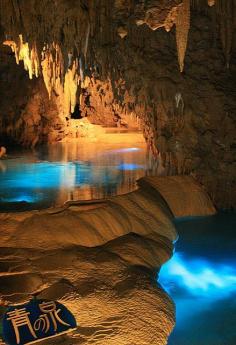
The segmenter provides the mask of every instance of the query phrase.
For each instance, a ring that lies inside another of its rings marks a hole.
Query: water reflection
[[[159,281],[164,288],[173,299],[176,305],[176,317],[177,321],[175,329],[169,340],[169,345],[234,345],[236,341],[235,323],[236,319],[236,246],[234,234],[236,226],[236,215],[218,215],[213,217],[178,221],[177,225],[180,237],[176,245],[176,251],[172,259],[162,267],[159,277]]]
[[[85,200],[105,198],[113,195],[126,193],[136,189],[136,180],[147,174],[159,173],[158,169],[152,169],[153,162],[147,152],[144,140],[140,133],[127,133],[125,134],[107,134],[97,142],[92,142],[82,139],[69,143],[58,143],[54,145],[40,149],[40,151],[19,153],[15,153],[18,157],[13,155],[9,156],[7,160],[1,161],[0,174],[0,204],[1,210],[12,209],[20,203],[27,203],[25,208],[39,208],[62,204],[68,200]]]

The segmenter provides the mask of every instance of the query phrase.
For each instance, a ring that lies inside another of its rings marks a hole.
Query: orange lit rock
[[[210,6],[214,6],[215,4],[215,0],[208,0],[208,5]]]
[[[6,148],[3,146],[1,146],[0,149],[0,158],[4,157],[6,154]]]
[[[143,179],[139,190],[125,195],[119,196],[86,207],[73,204],[63,208],[10,214],[0,214],[0,227],[4,230],[0,239],[1,251],[1,259],[4,263],[0,279],[0,299],[4,304],[8,302],[22,303],[30,299],[33,293],[40,298],[58,299],[70,309],[75,316],[79,326],[74,333],[68,335],[68,342],[71,338],[76,345],[82,337],[88,343],[91,339],[95,345],[110,344],[128,345],[133,344],[157,344],[164,345],[174,325],[174,304],[155,282],[157,272],[161,266],[172,254],[173,244],[177,235],[174,227],[172,211],[179,210],[180,204],[178,198],[172,198],[172,185],[168,188],[168,178],[166,183],[164,178]],[[208,202],[209,210],[195,198],[196,204],[184,211],[186,215],[198,215],[211,210],[212,205]],[[176,192],[185,197],[186,204],[192,200],[192,190],[186,192],[186,179],[179,177]],[[201,200],[205,200],[205,192],[199,188],[197,192]],[[192,180],[187,180],[188,185],[195,186]],[[96,338],[98,329],[102,330]],[[159,193],[165,197],[165,202]]]
[[[39,60],[38,58],[36,46],[34,45],[32,49],[29,48],[29,44],[28,43],[23,41],[23,37],[20,33],[19,38],[19,46],[16,42],[7,40],[7,41],[2,42],[4,43],[2,44],[10,46],[13,52],[15,53],[16,62],[18,65],[20,61],[23,61],[24,67],[24,68],[29,74],[29,78],[32,79],[34,74],[37,78],[39,75]]]
[[[79,78],[77,72],[78,65],[78,61],[76,60],[72,63],[72,67],[68,69],[65,75],[64,90],[64,115],[68,115],[73,112],[77,101],[76,96],[78,86],[78,82]]]

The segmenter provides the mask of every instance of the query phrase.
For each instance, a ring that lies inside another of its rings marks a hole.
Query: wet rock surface
[[[137,191],[105,201],[101,206],[79,210],[78,206],[71,206],[65,209],[55,209],[7,214],[0,214],[0,226],[2,230],[0,260],[0,300],[2,305],[27,302],[32,296],[60,301],[75,315],[78,326],[75,331],[62,339],[63,344],[113,344],[136,345],[165,344],[174,324],[174,304],[157,283],[157,275],[161,265],[172,256],[173,242],[177,236],[173,222],[173,216],[168,206],[157,191],[158,186],[153,179],[152,184]],[[212,213],[212,204],[207,208],[204,201],[202,205],[206,215]],[[200,210],[197,202],[195,211],[193,204],[192,213],[196,215]],[[189,180],[189,191],[196,184]],[[205,199],[205,192],[201,190],[201,200]]]

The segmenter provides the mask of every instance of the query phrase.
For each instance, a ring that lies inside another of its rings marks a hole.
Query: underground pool
[[[179,238],[175,245],[175,251],[172,258],[162,267],[159,276],[159,282],[176,304],[176,325],[174,330],[170,337],[168,344],[173,345],[234,345],[236,338],[236,331],[235,327],[236,319],[236,241],[234,236],[236,227],[236,214],[230,213],[221,213],[210,217],[198,217],[176,220],[176,226],[179,234]]]
[[[27,210],[61,205],[67,201],[101,199],[116,195],[133,191],[137,188],[136,183],[137,180],[147,174],[153,174],[157,172],[157,168],[153,169],[153,163],[147,150],[143,137],[141,133],[124,133],[118,133],[106,134],[97,141],[93,141],[81,138],[67,143],[59,143],[50,146],[40,147],[39,149],[23,151],[16,150],[9,153],[5,159],[0,161],[0,205],[1,211],[12,210]]]

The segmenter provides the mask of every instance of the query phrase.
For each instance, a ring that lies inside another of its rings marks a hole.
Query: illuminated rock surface
[[[201,188],[197,182],[190,176],[173,176],[169,177],[160,177],[157,179],[154,177],[147,177],[139,181],[139,184],[143,186],[151,185],[154,189],[158,191],[169,206],[174,216],[176,217],[195,216],[193,215],[203,216],[208,215],[215,214],[216,211],[209,197],[206,193],[203,193]],[[189,197],[191,194],[191,198]]]
[[[177,239],[171,211],[166,203],[147,181],[145,187],[126,195],[114,197],[102,203],[80,207],[75,205],[65,209],[51,209],[40,211],[6,214],[0,214],[0,225],[2,232],[0,262],[1,273],[0,280],[0,294],[2,302],[18,303],[26,301],[33,293],[43,298],[57,299],[63,302],[75,315],[79,326],[75,332],[63,340],[66,343],[122,344],[131,345],[165,344],[174,324],[174,307],[171,301],[156,283],[157,270],[171,257],[173,248],[172,243]],[[203,204],[205,215],[212,213],[212,206],[207,210]],[[191,192],[187,198],[191,199]]]
[[[10,139],[25,146],[34,146],[43,142],[53,142],[73,136],[73,118],[88,116],[92,123],[142,129],[149,146],[155,155],[160,155],[169,174],[191,174],[203,184],[217,206],[227,208],[234,207],[236,202],[235,173],[235,43],[235,4],[233,0],[209,1],[172,0],[128,1],[104,1],[30,0],[15,1],[1,0],[1,40],[6,44],[0,48],[0,87],[1,91],[0,118],[0,128],[3,144]],[[23,71],[23,63],[28,72]]]
[[[2,301],[23,302],[33,293],[60,299],[75,313],[79,326],[78,331],[64,342],[79,344],[138,345],[165,344],[174,323],[173,304],[156,284],[156,272],[172,253],[172,243],[176,238],[173,216],[214,214],[215,210],[208,197],[195,184],[192,178],[201,183],[217,207],[236,208],[235,165],[236,58],[235,49],[235,0],[206,1],[191,0],[110,0],[19,0],[0,0],[0,76],[0,146],[9,147],[14,144],[32,148],[43,143],[52,143],[82,136],[93,136],[95,125],[142,130],[150,150],[162,163],[167,175],[175,176],[157,182],[151,179],[140,182],[140,189],[125,196],[120,196],[99,204],[81,207],[73,205],[64,209],[8,214],[0,213],[1,245],[1,279],[0,290]],[[183,178],[174,175],[190,175]]]

